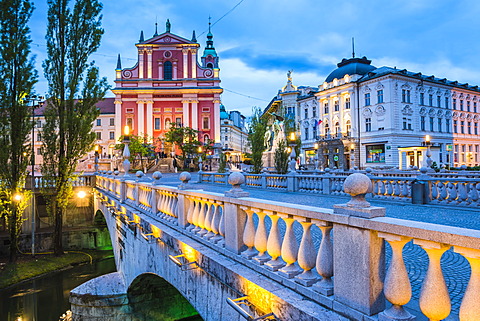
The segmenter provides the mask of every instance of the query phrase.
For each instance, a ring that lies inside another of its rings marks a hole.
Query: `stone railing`
[[[447,173],[430,173],[423,168],[418,172],[404,172],[400,171],[384,172],[373,171],[369,169],[365,171],[366,175],[371,178],[373,185],[373,192],[368,195],[376,199],[409,202],[414,198],[419,199],[418,203],[424,203],[480,207],[480,175],[470,172],[457,174]],[[328,195],[346,195],[343,191],[343,182],[351,172],[333,172],[328,169],[324,172],[315,172],[311,175],[299,174],[289,174],[283,175],[263,173],[259,174],[253,174],[245,173],[245,185],[249,187],[280,190],[281,191],[313,193]],[[202,172],[199,176],[199,182],[218,183],[226,185],[228,174]],[[413,184],[421,184],[422,188],[413,189]]]
[[[78,176],[74,179],[72,183],[73,187],[93,187],[95,184],[95,176],[91,174],[82,175]],[[49,188],[54,188],[54,182],[42,176],[34,176],[34,189]],[[25,185],[26,188],[29,189],[31,188],[31,177],[27,177]]]
[[[468,287],[464,290],[453,289],[454,294],[463,298],[460,308],[455,311],[461,321],[480,320],[480,308],[478,301],[480,294],[480,231],[385,217],[385,208],[371,207],[362,197],[373,190],[371,180],[363,174],[355,174],[342,181],[342,188],[353,197],[349,203],[335,206],[333,210],[250,198],[239,186],[246,180],[241,174],[235,173],[235,179],[229,179],[234,186],[230,191],[223,194],[162,186],[157,182],[147,183],[124,181],[108,176],[97,176],[97,188],[100,194],[111,207],[111,213],[137,225],[143,237],[148,238],[156,227],[143,224],[135,212],[139,212],[152,217],[242,265],[254,270],[264,280],[270,280],[290,289],[336,313],[354,320],[414,320],[404,307],[412,298],[412,288],[402,251],[407,243],[419,246],[428,257],[429,263],[418,300],[421,311],[429,320],[443,320],[451,314],[452,304],[440,263],[441,256],[449,249],[468,260],[472,271]],[[388,243],[391,250],[391,258],[387,268],[384,241]],[[451,281],[465,276],[456,275],[454,268],[447,277]],[[416,261],[422,253],[409,253],[408,259]],[[110,186],[121,185],[119,196]],[[129,204],[133,207],[129,211],[121,204]],[[386,299],[393,305],[386,309]],[[392,191],[405,189],[394,187],[392,182]],[[188,180],[181,185],[188,189]],[[130,195],[139,195],[134,201]],[[324,185],[318,188],[323,191]]]

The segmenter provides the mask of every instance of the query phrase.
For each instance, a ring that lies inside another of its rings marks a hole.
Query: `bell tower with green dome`
[[[209,20],[209,30],[207,36],[207,40],[203,55],[201,59],[202,61],[202,67],[205,68],[220,70],[218,64],[219,58],[214,47],[213,42],[213,35],[211,31],[211,23]]]

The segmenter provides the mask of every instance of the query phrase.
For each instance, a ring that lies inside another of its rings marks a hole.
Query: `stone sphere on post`
[[[161,172],[157,171],[156,171],[152,174],[152,178],[154,179],[154,185],[158,185],[160,182],[160,180],[162,177],[163,176]]]
[[[184,190],[182,189],[187,189],[189,186],[189,184],[188,184],[191,179],[191,174],[188,172],[182,172],[179,176],[180,181],[182,182],[178,187],[178,188]]]
[[[348,176],[345,180],[343,185],[345,193],[351,195],[351,201],[347,202],[347,206],[359,208],[370,207],[370,203],[365,200],[365,194],[373,192],[373,186],[370,178],[363,174],[359,173],[355,173]]]
[[[240,186],[245,183],[245,176],[240,172],[233,172],[229,175],[228,180],[228,184],[232,185],[232,189],[226,192],[225,193],[226,196],[233,197],[248,197],[249,193],[242,190]]]

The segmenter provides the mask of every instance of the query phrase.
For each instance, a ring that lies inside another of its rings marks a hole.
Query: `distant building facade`
[[[220,97],[221,91],[219,73],[219,58],[213,45],[213,34],[209,31],[207,35],[207,44],[201,59],[201,64],[198,63],[198,54],[200,46],[197,42],[194,31],[191,41],[172,33],[170,22],[167,21],[165,33],[159,34],[155,33],[152,38],[145,40],[142,32],[139,41],[136,45],[138,52],[138,62],[133,68],[122,68],[120,58],[116,70],[116,87],[112,90],[115,95],[115,120],[116,126],[115,137],[121,136],[123,126],[128,125],[132,130],[133,134],[155,138],[162,137],[169,129],[172,123],[195,129],[200,131],[199,140],[204,143],[210,139],[220,143]]]
[[[399,69],[387,67],[377,68],[371,65],[371,61],[364,57],[344,59],[318,88],[298,87],[295,118],[298,132],[302,139],[301,155],[302,163],[312,163],[317,156],[321,167],[334,167],[347,169],[353,166],[362,168],[371,167],[398,167],[403,169],[426,166],[428,144],[432,154],[431,159],[439,166],[478,166],[480,162],[480,138],[479,134],[480,112],[480,92],[479,87]]]
[[[222,152],[226,155],[228,161],[235,163],[243,162],[245,153],[251,153],[251,150],[248,144],[248,134],[245,127],[245,117],[239,111],[232,111],[228,113],[223,105],[221,105],[220,121],[221,145]]]

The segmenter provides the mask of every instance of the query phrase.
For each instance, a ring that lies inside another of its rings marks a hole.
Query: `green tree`
[[[147,143],[148,137],[133,135],[129,135],[129,145],[128,145],[131,155],[129,161],[133,164],[137,156],[140,157],[140,164],[135,165],[139,166],[143,171],[144,165],[143,161],[146,156],[147,157],[154,155],[154,145]],[[121,136],[119,139],[120,143],[115,145],[115,149],[123,151],[124,147],[124,142],[125,136]]]
[[[27,173],[26,169],[32,152],[29,142],[29,134],[33,124],[31,117],[31,108],[25,102],[24,98],[32,92],[37,76],[34,66],[33,59],[29,58],[30,54],[30,30],[27,24],[34,8],[32,2],[25,0],[0,0],[0,145],[0,175],[2,195],[2,212],[6,214],[10,235],[10,262],[15,261],[17,256],[18,236],[20,232],[22,215],[29,193],[25,192],[24,185]],[[13,195],[23,195],[22,200],[13,201]]]
[[[220,152],[219,155],[219,164],[218,173],[225,173],[226,171],[226,166],[227,164],[226,159],[226,155],[222,152]]]
[[[62,221],[67,204],[73,193],[72,181],[75,177],[74,173],[78,160],[86,153],[92,149],[95,139],[95,135],[92,131],[93,122],[100,114],[95,104],[104,97],[108,87],[106,78],[100,79],[98,69],[89,61],[89,57],[98,49],[104,31],[101,27],[101,13],[102,5],[96,0],[76,0],[71,10],[69,6],[69,0],[48,0],[48,20],[46,40],[47,44],[47,57],[43,65],[45,74],[49,87],[49,98],[45,110],[45,125],[43,129],[43,159],[42,172],[44,176],[52,182],[54,187],[43,191],[46,198],[49,211],[54,217],[54,251],[57,256],[63,254],[62,233]]]
[[[288,169],[289,153],[288,153],[285,140],[281,140],[278,145],[274,153],[274,161],[276,172],[279,174],[286,174],[288,171]]]
[[[170,143],[174,145],[181,151],[181,155],[180,159],[183,160],[184,168],[186,167],[185,161],[189,155],[192,156],[197,155],[198,151],[198,147],[203,145],[198,139],[199,131],[188,127],[177,126],[177,123],[171,123],[171,126],[168,132],[165,133],[165,142]]]
[[[252,154],[253,173],[260,173],[263,168],[263,164],[262,157],[265,150],[264,142],[264,138],[267,128],[266,119],[261,118],[262,112],[260,108],[254,106],[252,113],[253,113],[248,140],[251,148]]]

